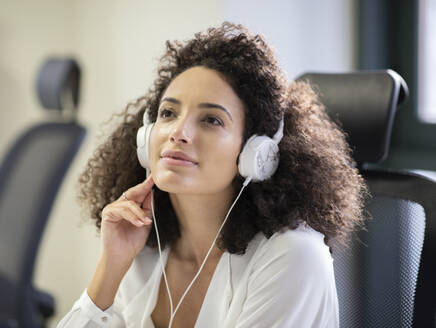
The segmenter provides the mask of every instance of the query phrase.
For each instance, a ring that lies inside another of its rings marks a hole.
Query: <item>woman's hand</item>
[[[145,181],[125,191],[126,201],[122,196],[117,200],[105,206],[102,212],[102,220],[101,227],[103,254],[107,257],[120,261],[130,263],[143,248],[148,238],[152,223],[152,213],[151,209],[152,195],[151,189],[154,184],[151,174]]]

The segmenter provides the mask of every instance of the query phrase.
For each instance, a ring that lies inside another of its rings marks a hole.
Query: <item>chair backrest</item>
[[[20,284],[24,281],[30,282],[33,270],[34,262],[40,239],[60,185],[67,170],[80,145],[85,134],[84,128],[74,123],[45,123],[32,128],[19,138],[10,149],[5,158],[0,170],[0,275],[14,284]]]
[[[340,319],[342,327],[412,327],[414,315],[414,301],[425,231],[425,224],[428,219],[422,200],[412,198],[413,190],[401,193],[394,193],[400,186],[402,181],[408,184],[415,180],[420,181],[419,177],[409,176],[407,172],[402,173],[394,172],[390,174],[385,171],[368,171],[363,174],[374,197],[367,201],[365,209],[372,217],[366,224],[367,231],[360,231],[355,234],[349,249],[338,247],[334,248],[335,273],[339,300],[341,307]],[[430,183],[427,187],[427,191],[436,190],[436,183]]]
[[[4,319],[17,324],[21,327],[34,327],[36,321],[40,318],[33,318],[37,306],[32,281],[35,261],[43,232],[58,191],[64,177],[83,141],[86,133],[86,129],[70,118],[67,122],[63,119],[37,124],[20,135],[10,147],[0,165],[0,324]],[[77,79],[77,70],[71,61],[59,60],[47,66],[53,73],[46,75],[47,71],[43,69],[41,73],[45,73],[46,78],[39,81],[38,85],[51,82],[52,86],[41,91],[39,95],[43,100],[47,98],[55,99],[54,94],[61,98],[68,94],[77,94],[77,90],[61,88],[52,79],[57,79],[60,84],[70,81],[68,71],[73,70],[76,74],[73,79]],[[61,110],[65,108],[61,101],[48,108]],[[53,71],[53,66],[67,68],[65,72]]]
[[[398,327],[411,327],[408,320],[405,326],[406,314],[409,319],[413,315],[413,327],[436,327],[436,200],[436,181],[433,177],[410,171],[365,170],[364,175],[372,192],[379,197],[385,197],[391,199],[397,204],[407,204],[397,218],[398,224],[402,226],[398,234],[398,238],[409,238],[404,242],[398,244],[399,264],[401,268],[400,273],[401,277],[396,281],[400,283],[401,298],[399,303],[402,311],[399,316],[402,320]],[[413,305],[413,312],[410,309]]]
[[[428,242],[430,232],[434,236],[434,231],[430,227],[435,214],[435,208],[430,205],[428,198],[436,189],[436,183],[430,179],[407,171],[393,171],[368,168],[368,164],[381,163],[388,155],[392,125],[398,105],[406,99],[408,94],[407,85],[398,74],[390,70],[335,74],[321,73],[310,73],[297,78],[311,83],[318,94],[329,115],[346,133],[359,169],[368,184],[372,197],[365,203],[365,211],[370,217],[366,223],[366,231],[359,231],[353,237],[349,248],[342,248],[337,245],[333,246],[334,267],[339,301],[341,327],[413,327],[433,313],[434,321],[434,310],[425,312],[414,306],[420,304],[425,300],[433,304],[435,298],[426,288],[433,286],[431,281],[422,279],[423,274],[431,269],[425,254],[427,249],[434,255],[435,248]],[[425,190],[426,196],[416,191],[414,187],[419,185]]]

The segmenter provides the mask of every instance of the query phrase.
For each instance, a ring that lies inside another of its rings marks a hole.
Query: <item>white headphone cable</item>
[[[170,304],[170,306],[171,316],[173,312],[173,307],[172,298],[169,287],[167,279],[165,272],[164,266],[162,261],[162,257],[160,240],[154,212],[154,207],[153,205],[154,201],[153,190],[151,190],[152,194],[151,195],[151,204],[153,216],[153,220],[156,232],[158,244],[159,255],[161,266],[164,276],[166,286],[169,296]]]
[[[162,259],[160,240],[155,216],[153,202],[154,204],[153,192],[151,196],[151,205],[153,217],[153,220],[156,232],[161,266],[165,281],[167,290],[169,295],[171,316],[168,328],[171,328],[176,312],[178,309],[187,293],[199,275],[206,262],[207,259],[228,217],[232,209],[239,198],[242,192],[251,180],[251,177],[246,178],[240,191],[238,195],[228,211],[226,216],[210,248],[197,273],[185,291],[175,309],[173,313],[173,307],[172,298],[169,287]]]

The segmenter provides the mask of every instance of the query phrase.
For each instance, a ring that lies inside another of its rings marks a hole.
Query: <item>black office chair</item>
[[[372,198],[366,201],[365,210],[372,218],[366,222],[367,231],[360,231],[354,235],[349,249],[333,245],[334,266],[338,295],[341,327],[435,327],[436,311],[436,181],[408,170],[392,170],[376,169],[376,164],[384,160],[388,154],[392,126],[397,108],[408,96],[407,85],[399,75],[391,70],[334,74],[304,74],[297,80],[305,80],[311,83],[325,105],[330,117],[340,125],[347,134],[358,168],[368,184]]]
[[[42,234],[61,183],[86,134],[85,129],[76,122],[75,116],[78,103],[80,71],[76,62],[71,59],[48,59],[42,67],[37,78],[37,92],[43,107],[57,115],[56,119],[33,126],[18,137],[6,154],[0,166],[0,327],[44,327],[44,321],[53,314],[55,309],[53,297],[47,293],[37,290],[32,283],[35,261]]]

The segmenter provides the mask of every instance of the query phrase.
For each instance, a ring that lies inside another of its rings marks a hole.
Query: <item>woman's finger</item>
[[[135,186],[128,189],[125,193],[126,196],[128,200],[132,200],[136,202],[142,203],[147,194],[149,193],[154,184],[154,182],[151,175],[141,183]]]
[[[145,198],[142,203],[142,208],[147,210],[150,211],[151,211],[151,202],[153,202],[153,196],[154,198],[153,191],[152,189],[151,192],[147,194]],[[154,206],[154,203],[153,204]]]
[[[146,215],[148,214],[140,208],[138,204],[132,201],[126,201],[125,203],[133,213],[146,223],[148,223],[149,219],[150,220],[152,219]]]
[[[102,219],[109,222],[119,222],[123,220],[128,221],[134,225],[140,227],[150,223],[150,221],[144,221],[133,212],[131,211],[129,207],[125,205],[114,205],[108,209],[104,211],[103,217]]]

